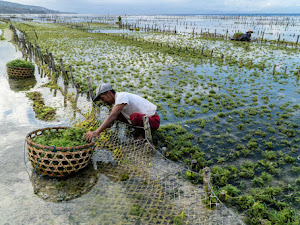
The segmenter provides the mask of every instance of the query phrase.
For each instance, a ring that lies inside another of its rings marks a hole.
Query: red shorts
[[[137,126],[144,127],[143,118],[144,115],[145,117],[145,114],[137,113],[132,113],[130,116],[130,120],[132,124],[133,125]],[[160,117],[156,114],[153,116],[149,117],[149,123],[152,131],[154,131],[158,129],[160,125]]]

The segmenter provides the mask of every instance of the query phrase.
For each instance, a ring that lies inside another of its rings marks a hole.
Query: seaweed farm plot
[[[123,23],[128,23],[132,25],[135,25],[141,28],[146,27],[144,28],[150,27],[161,31],[174,32],[176,31],[181,34],[204,34],[223,35],[227,32],[232,35],[238,31],[245,32],[250,28],[257,31],[258,34],[269,39],[278,39],[278,35],[287,40],[293,40],[299,32],[299,16],[250,16],[228,15],[204,15],[182,16],[130,16],[123,17]]]
[[[15,27],[23,32],[31,43],[36,42],[45,56],[51,51],[56,65],[67,68],[65,79],[72,79],[66,75],[73,73],[75,81],[83,92],[89,91],[87,77],[92,79],[92,90],[96,88],[98,83],[107,82],[112,83],[116,90],[136,93],[157,104],[162,126],[154,135],[155,146],[160,152],[153,151],[148,142],[137,142],[120,138],[118,124],[100,138],[98,148],[109,158],[103,163],[94,163],[101,175],[101,187],[87,188],[96,197],[82,204],[69,218],[73,223],[81,223],[85,218],[96,224],[101,221],[128,224],[214,224],[236,224],[241,223],[221,202],[230,207],[248,224],[299,224],[299,177],[300,159],[299,152],[300,96],[299,83],[300,75],[298,46],[277,46],[273,44],[255,43],[234,43],[214,37],[191,37],[184,35],[149,33],[129,35],[115,34],[89,33],[89,30],[67,24],[13,23]],[[50,81],[49,86],[54,86],[55,72],[51,71],[50,66],[35,59],[40,67],[44,70]],[[212,187],[204,175],[207,167],[211,167]],[[68,90],[57,87],[64,95],[68,96]],[[103,25],[93,24],[95,30]],[[67,200],[64,196],[53,199]]]
[[[201,37],[181,35],[172,34],[154,33],[140,33],[137,32],[133,33],[128,33],[128,35],[137,38],[142,41],[153,42],[171,46],[176,48],[185,49],[191,49],[198,52],[200,54],[210,54],[213,49],[213,57],[220,58],[223,54],[223,58],[227,61],[235,60],[239,62],[242,60],[245,62],[252,62],[257,64],[262,63],[274,65],[275,64],[281,64],[283,63],[289,67],[291,66],[295,66],[297,63],[299,49],[284,45],[280,45],[262,44],[259,48],[250,44],[246,42],[237,42],[229,41],[221,39],[206,37],[208,38]]]
[[[186,174],[191,173],[188,169],[172,162],[163,157],[157,152],[153,148],[147,141],[136,141],[129,136],[125,137],[124,129],[128,126],[118,123],[110,131],[100,137],[94,157],[94,166],[101,175],[99,176],[100,184],[93,191],[95,195],[93,201],[85,202],[76,210],[76,214],[71,215],[73,223],[82,223],[88,219],[92,224],[189,224],[207,224],[211,223],[224,224],[243,224],[238,218],[222,205],[222,203],[213,195],[209,192],[204,190],[203,185],[195,185],[189,182],[186,178]],[[197,175],[201,179],[201,175]]]
[[[128,131],[128,124],[116,123],[109,131],[101,135],[97,141],[96,148],[91,164],[79,173],[64,179],[54,179],[37,175],[33,172],[31,181],[36,195],[47,202],[47,209],[51,212],[44,216],[47,218],[60,207],[60,219],[71,224],[79,224],[88,222],[90,224],[214,224],[243,224],[238,217],[225,207],[211,191],[211,187],[192,183],[187,178],[192,174],[199,180],[203,179],[202,175],[192,172],[184,166],[166,159],[145,140],[136,141]],[[38,215],[31,215],[32,221],[38,222]]]
[[[181,160],[188,166],[192,165],[198,171],[202,171],[204,167],[208,166],[212,167],[212,182],[215,192],[225,204],[232,206],[241,213],[246,215],[246,222],[252,224],[259,224],[263,220],[270,221],[275,224],[279,222],[286,223],[290,222],[299,223],[299,177],[300,159],[299,104],[293,104],[288,102],[278,107],[273,105],[257,107],[250,107],[243,110],[235,110],[230,113],[220,113],[216,116],[205,119],[188,120],[175,125],[170,124],[163,127],[157,135],[156,139],[165,156],[175,161]],[[189,175],[190,180],[195,182],[195,176]]]
[[[278,66],[266,64],[266,68],[259,68],[263,66],[264,57],[257,57],[261,60],[255,66],[248,62],[230,61],[224,64],[217,59],[210,59],[196,54],[185,57],[185,51],[181,51],[170,54],[169,50],[158,46],[116,36],[110,36],[102,34],[92,34],[74,29],[64,27],[64,32],[58,31],[60,26],[56,25],[34,24],[35,28],[39,33],[39,44],[45,49],[52,52],[57,61],[63,56],[66,65],[72,65],[75,78],[83,87],[87,87],[85,78],[89,76],[93,78],[94,87],[101,81],[115,84],[120,92],[125,90],[137,93],[157,103],[165,120],[173,121],[172,113],[176,117],[192,117],[203,112],[230,110],[244,105],[277,100],[285,96],[291,97],[290,92],[297,91],[297,84],[299,77],[296,63],[289,64],[289,70],[274,59],[270,59]],[[34,38],[34,33],[28,28],[29,37]],[[258,49],[255,45],[250,48]],[[268,95],[272,92],[274,97]],[[280,93],[282,96],[274,96]],[[265,98],[261,102],[259,98]],[[22,29],[27,28],[24,24]],[[288,90],[285,89],[288,84]]]

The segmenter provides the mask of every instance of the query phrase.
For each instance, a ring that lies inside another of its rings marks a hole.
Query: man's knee
[[[130,118],[131,124],[135,126],[144,127],[143,116],[144,118],[145,114],[137,113],[132,113],[130,116]],[[149,117],[149,124],[150,126],[152,131],[154,131],[158,129],[160,125],[160,117],[158,115],[154,115],[156,116]]]
[[[152,131],[154,131],[158,129],[160,125],[160,117],[158,115],[154,115],[156,116],[149,117],[149,121],[150,125]]]
[[[145,114],[137,113],[132,113],[130,116],[130,120],[132,125],[137,126],[143,127],[143,116],[145,116]]]

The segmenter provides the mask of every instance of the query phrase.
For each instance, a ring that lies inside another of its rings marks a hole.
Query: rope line
[[[25,137],[24,144],[24,156],[23,160],[24,158],[24,162],[26,169],[26,171],[30,179],[30,174],[29,174],[27,165],[26,160],[26,150],[27,144],[26,139]]]

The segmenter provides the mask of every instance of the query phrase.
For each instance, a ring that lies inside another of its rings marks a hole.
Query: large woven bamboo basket
[[[32,77],[34,74],[34,68],[29,68],[15,67],[7,66],[7,73],[10,78],[14,78],[19,79]]]
[[[94,147],[94,143],[91,143],[84,145],[69,147],[63,147],[47,146],[38,144],[34,142],[34,137],[41,135],[45,132],[51,130],[56,132],[63,129],[67,129],[67,127],[52,127],[50,128],[45,128],[36,130],[30,133],[26,136],[27,152],[34,168],[38,173],[52,177],[63,177],[76,172],[83,168],[87,166],[92,155]]]

